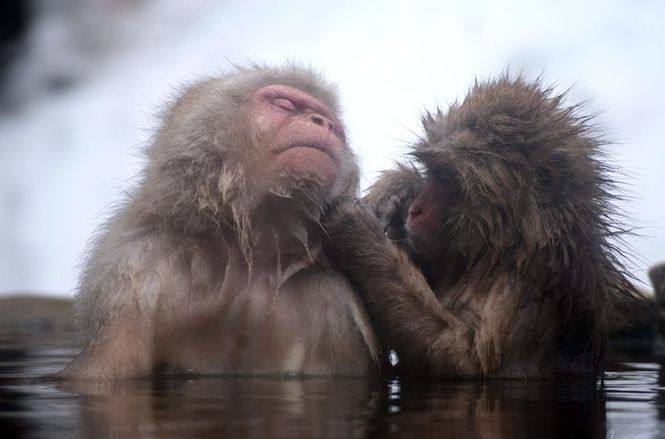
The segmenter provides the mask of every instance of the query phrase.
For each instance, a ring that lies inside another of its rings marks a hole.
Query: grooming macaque
[[[147,152],[147,163],[141,181],[95,238],[78,289],[77,317],[87,343],[81,353],[60,375],[75,378],[97,377],[110,378],[148,376],[160,370],[212,373],[287,374],[367,374],[376,367],[376,341],[361,301],[344,278],[332,267],[321,249],[322,228],[319,222],[322,209],[341,196],[355,196],[358,184],[358,167],[346,141],[334,90],[308,69],[289,67],[278,69],[251,67],[193,85],[163,114],[163,122]]]
[[[424,137],[411,148],[415,162],[385,173],[370,190],[364,203],[342,201],[325,220],[329,251],[360,292],[383,347],[397,351],[401,373],[445,376],[549,377],[563,375],[595,375],[601,370],[606,344],[606,332],[614,301],[631,296],[635,290],[624,275],[614,237],[622,228],[613,215],[613,186],[608,164],[600,161],[601,142],[575,107],[566,107],[561,97],[536,82],[505,77],[475,85],[463,102],[423,117]]]

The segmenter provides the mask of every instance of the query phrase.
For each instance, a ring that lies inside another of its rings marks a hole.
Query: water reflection
[[[56,371],[68,362],[77,348],[50,341],[12,343],[6,340],[0,346],[0,437],[270,437],[478,437],[482,438],[557,437],[652,437],[662,435],[665,416],[665,372],[660,364],[647,361],[612,364],[604,383],[574,382],[544,382],[410,380],[388,377],[373,380],[317,378],[301,379],[281,379],[265,377],[196,377],[115,382],[51,383],[33,379],[41,374]]]
[[[608,413],[608,419],[609,429],[615,437],[641,437],[646,438],[665,437],[665,394],[664,390],[665,380],[665,365],[646,361],[639,362],[628,362],[612,365],[612,369],[606,372],[605,391],[607,400],[606,409]]]
[[[492,438],[535,437],[605,437],[605,416],[603,392],[593,383],[531,383],[502,381],[482,384],[478,382],[404,380],[388,383],[387,404],[375,421],[380,427],[378,436],[390,435],[426,437],[469,437]]]
[[[366,380],[332,380],[328,379],[286,380],[263,378],[203,378],[191,380],[177,380],[129,382],[110,384],[81,384],[60,390],[68,393],[79,394],[80,420],[78,425],[85,437],[358,437],[364,437],[366,429],[366,421],[375,405],[372,401],[376,394],[370,391]]]

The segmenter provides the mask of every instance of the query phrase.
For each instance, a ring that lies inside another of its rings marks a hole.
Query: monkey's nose
[[[408,215],[411,219],[412,218],[416,217],[423,213],[423,209],[421,205],[418,203],[414,203],[409,207],[408,211]]]
[[[315,124],[320,126],[325,127],[334,131],[337,131],[335,126],[334,123],[324,116],[318,113],[311,113],[310,116],[310,120]]]

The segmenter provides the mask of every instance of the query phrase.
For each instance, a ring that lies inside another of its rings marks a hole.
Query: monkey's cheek
[[[330,186],[334,184],[338,173],[338,167],[334,160],[327,154],[314,148],[308,147],[293,147],[288,150],[283,152],[276,157],[275,162],[277,168],[281,171],[293,172],[299,175],[311,176],[326,186]]]
[[[406,222],[405,227],[407,231],[411,234],[416,235],[425,235],[427,234],[436,228],[437,224],[438,217],[428,210],[424,211],[416,216],[409,215]]]
[[[409,247],[411,248],[415,255],[422,257],[428,257],[435,252],[433,252],[433,240],[432,236],[424,233],[415,233],[407,232],[407,239]]]
[[[436,236],[436,225],[430,223],[431,219],[424,215],[415,219],[409,218],[405,226],[406,231],[410,245],[418,254],[423,255],[428,254],[433,244],[432,236]]]

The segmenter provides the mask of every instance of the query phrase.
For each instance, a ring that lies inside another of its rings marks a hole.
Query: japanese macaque
[[[77,319],[86,344],[79,356],[60,375],[69,378],[116,378],[149,376],[160,370],[208,373],[363,375],[372,372],[377,363],[376,342],[362,303],[345,278],[331,266],[322,249],[321,211],[339,197],[356,195],[359,173],[355,159],[347,144],[334,89],[315,73],[293,65],[279,69],[254,66],[193,85],[167,109],[152,143],[147,149],[147,163],[140,182],[94,239],[78,288]]]
[[[655,301],[656,322],[655,325],[657,338],[654,347],[656,353],[662,356],[662,348],[663,344],[662,342],[665,338],[665,263],[662,262],[651,267],[647,273],[652,284]]]
[[[614,239],[623,229],[613,206],[614,185],[608,163],[601,161],[602,142],[592,131],[588,118],[579,114],[579,108],[565,106],[562,96],[542,87],[540,82],[506,76],[475,85],[463,101],[452,105],[446,113],[440,110],[423,116],[424,137],[411,148],[415,161],[381,175],[363,202],[341,202],[323,222],[330,237],[326,248],[359,290],[384,349],[395,349],[401,373],[441,376],[483,376],[516,377],[594,376],[601,371],[606,343],[606,331],[614,302],[635,292],[621,264],[622,257]]]
[[[653,292],[660,309],[665,309],[665,263],[659,263],[650,268],[648,274],[653,287]]]

